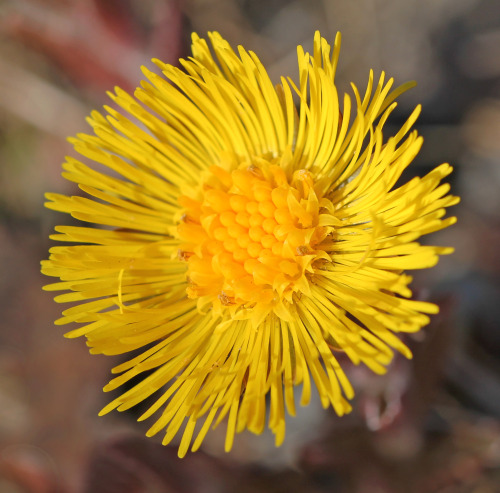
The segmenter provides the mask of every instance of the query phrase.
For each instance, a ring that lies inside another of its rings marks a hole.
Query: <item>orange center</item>
[[[179,201],[185,212],[177,230],[182,242],[179,258],[188,262],[188,273],[189,285],[187,293],[190,298],[199,298],[202,304],[212,303],[217,309],[226,306],[252,308],[262,304],[272,310],[277,304],[292,303],[294,293],[308,290],[309,281],[308,276],[314,272],[313,264],[315,260],[331,258],[320,246],[332,231],[335,219],[328,211],[332,206],[328,200],[317,198],[311,173],[305,170],[296,171],[289,182],[282,167],[265,162],[228,172],[217,166],[210,167],[210,175],[199,190],[196,198],[182,196]]]

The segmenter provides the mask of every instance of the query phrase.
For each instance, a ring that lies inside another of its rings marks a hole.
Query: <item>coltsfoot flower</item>
[[[258,434],[265,428],[268,401],[268,425],[280,446],[285,436],[285,412],[295,415],[294,387],[301,385],[301,405],[307,405],[314,385],[325,408],[331,405],[339,416],[350,411],[353,389],[334,354],[343,353],[355,364],[363,363],[376,373],[385,372],[395,350],[410,358],[412,354],[396,334],[419,331],[439,309],[436,305],[411,299],[410,278],[404,271],[431,267],[452,248],[420,245],[419,238],[455,223],[455,217],[444,218],[445,208],[459,202],[440,181],[452,171],[448,163],[439,166],[422,178],[415,178],[396,188],[395,183],[420,150],[422,139],[412,127],[420,111],[418,106],[395,136],[383,140],[383,127],[399,95],[414,85],[410,82],[392,90],[393,80],[370,75],[364,95],[353,85],[353,97],[339,98],[335,82],[341,35],[337,35],[333,48],[316,32],[312,56],[298,46],[299,84],[286,77],[275,87],[257,56],[241,47],[235,52],[218,33],[209,33],[213,55],[206,41],[193,34],[191,59],[180,60],[181,69],[155,60],[164,77],[143,68],[146,79],[132,96],[117,88],[110,96],[122,112],[106,106],[107,117],[95,111],[88,120],[95,135],[80,134],[71,140],[76,151],[94,164],[67,157],[64,176],[77,184],[87,197],[47,194],[49,208],[70,214],[92,226],[59,226],[51,239],[75,244],[52,248],[49,260],[42,262],[42,273],[61,279],[44,289],[67,292],[54,298],[58,302],[76,302],[56,324],[81,323],[68,337],[86,336],[91,353],[113,355],[136,351],[134,357],[113,369],[117,375],[103,390],[114,390],[144,372],[148,374],[101,411],[127,410],[154,394],[157,398],[140,419],[159,413],[147,435],[165,430],[163,444],[168,444],[181,429],[179,456],[198,449],[210,428],[227,421],[225,449],[231,450],[235,433],[247,429]]]

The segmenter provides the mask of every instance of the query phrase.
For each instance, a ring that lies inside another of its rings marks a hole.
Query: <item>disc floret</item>
[[[288,319],[294,296],[309,292],[309,285],[315,266],[321,259],[330,260],[330,256],[325,249],[326,239],[333,234],[336,222],[330,201],[318,195],[311,172],[302,169],[295,171],[289,180],[282,167],[267,161],[260,160],[250,165],[243,165],[230,172],[218,166],[211,167],[208,175],[194,197],[182,196],[179,201],[185,210],[177,230],[183,243],[178,256],[187,261],[189,284],[187,291],[189,298],[197,298],[201,306],[212,305],[217,314],[227,307],[233,316],[257,312],[264,316],[272,311],[282,318]]]

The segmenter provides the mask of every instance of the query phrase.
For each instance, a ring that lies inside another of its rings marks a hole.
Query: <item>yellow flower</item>
[[[418,244],[419,237],[454,224],[455,217],[444,219],[445,208],[459,202],[440,181],[452,171],[448,163],[439,166],[422,178],[415,178],[395,189],[396,182],[422,146],[422,138],[410,130],[421,110],[418,106],[396,135],[383,142],[383,127],[400,94],[414,85],[410,82],[390,92],[394,82],[382,73],[376,84],[371,71],[364,96],[353,86],[354,99],[345,94],[341,105],[334,81],[340,46],[340,34],[332,47],[316,32],[312,56],[298,46],[299,85],[284,77],[275,87],[256,55],[238,46],[237,54],[218,33],[209,33],[213,55],[206,41],[193,34],[192,57],[181,61],[182,69],[154,60],[165,78],[143,68],[146,79],[133,97],[118,88],[110,96],[123,113],[106,106],[107,117],[94,111],[88,121],[96,135],[80,134],[72,141],[76,151],[94,164],[87,165],[69,156],[63,166],[66,179],[76,182],[89,198],[48,194],[48,207],[101,227],[58,226],[52,239],[77,244],[52,248],[49,260],[42,262],[42,273],[61,279],[45,289],[68,291],[54,298],[59,302],[76,302],[56,324],[81,323],[68,337],[86,336],[91,353],[114,355],[140,350],[139,354],[112,370],[118,375],[103,390],[113,390],[145,371],[151,373],[101,411],[126,410],[156,393],[157,399],[140,419],[160,413],[147,435],[166,430],[163,443],[169,443],[182,428],[179,456],[199,448],[209,428],[227,419],[225,450],[231,449],[236,431],[263,432],[266,420],[266,401],[269,397],[268,425],[280,446],[285,436],[285,410],[295,415],[294,386],[302,385],[300,404],[307,405],[314,384],[325,408],[331,404],[339,416],[350,411],[354,391],[333,352],[344,352],[354,364],[363,363],[375,372],[384,373],[396,350],[410,359],[411,353],[395,334],[420,330],[439,309],[434,304],[411,300],[410,278],[403,270],[429,268],[452,249]]]

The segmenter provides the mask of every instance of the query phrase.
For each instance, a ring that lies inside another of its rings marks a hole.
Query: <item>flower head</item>
[[[118,88],[110,96],[122,112],[106,106],[107,117],[94,111],[88,121],[95,135],[80,134],[72,141],[77,152],[95,164],[85,164],[69,156],[64,166],[66,178],[77,183],[88,198],[48,194],[48,207],[97,226],[60,226],[52,239],[74,244],[54,247],[41,271],[61,280],[45,289],[67,291],[54,299],[59,302],[76,302],[56,323],[83,323],[67,337],[86,336],[91,353],[114,355],[135,351],[139,353],[112,371],[118,375],[104,389],[113,390],[142,373],[149,374],[103,409],[125,411],[155,394],[156,400],[140,419],[159,413],[147,435],[166,430],[163,443],[169,443],[182,427],[179,455],[198,449],[209,429],[227,419],[226,450],[231,448],[236,431],[263,432],[266,420],[266,396],[270,396],[268,425],[281,445],[285,434],[285,410],[295,415],[294,386],[302,384],[301,404],[307,404],[314,384],[324,407],[332,406],[339,415],[349,412],[353,389],[334,354],[344,352],[354,364],[363,363],[377,373],[385,372],[395,350],[410,358],[411,352],[395,334],[420,330],[438,310],[434,304],[411,300],[410,278],[403,270],[429,268],[453,249],[421,245],[417,239],[455,223],[453,216],[444,220],[445,208],[459,202],[440,181],[452,171],[447,163],[396,188],[396,181],[418,152],[423,141],[411,128],[419,113],[418,106],[396,135],[384,141],[382,129],[399,95],[413,85],[409,83],[391,91],[394,82],[382,74],[376,83],[371,71],[364,95],[353,85],[354,98],[344,95],[341,105],[334,80],[341,41],[338,34],[333,48],[316,32],[313,55],[298,47],[299,85],[284,77],[275,87],[256,55],[239,46],[236,53],[218,33],[210,33],[213,55],[206,41],[193,34],[193,56],[176,68],[155,60],[164,77],[143,68],[146,79],[133,97]]]

